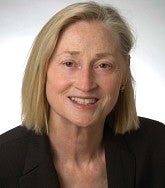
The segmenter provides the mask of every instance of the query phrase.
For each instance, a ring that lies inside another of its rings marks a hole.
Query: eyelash
[[[66,67],[72,67],[73,65],[74,63],[71,61],[67,61],[63,63]],[[70,65],[71,63],[72,65]]]
[[[102,62],[98,63],[95,65],[94,64],[94,69],[98,70],[99,71],[109,71],[113,69],[113,67],[112,63],[105,63],[107,62],[103,63],[105,62],[100,63]],[[80,66],[79,65],[79,64],[75,62],[71,61],[73,60],[69,61],[70,60],[63,62],[63,65],[67,68],[71,69],[75,69]]]
[[[112,64],[106,63],[101,63],[97,66],[96,65],[96,69],[98,66],[100,68],[107,69],[111,69],[112,68]]]

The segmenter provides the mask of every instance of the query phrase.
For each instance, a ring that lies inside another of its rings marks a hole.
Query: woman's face
[[[87,127],[96,124],[104,124],[105,119],[108,114],[114,107],[118,98],[119,92],[122,85],[125,81],[127,63],[120,53],[119,42],[118,36],[116,34],[109,30],[102,24],[98,22],[88,22],[82,21],[73,24],[66,29],[62,34],[57,44],[56,48],[48,66],[46,88],[46,94],[48,102],[50,106],[50,119],[54,119],[56,123],[60,124],[60,123],[69,125],[70,124],[82,127]]]

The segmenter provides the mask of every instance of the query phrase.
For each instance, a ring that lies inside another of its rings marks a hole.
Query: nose
[[[81,68],[78,73],[76,77],[75,83],[75,87],[80,90],[84,92],[88,92],[96,88],[97,86],[92,70],[91,71],[90,67],[86,68],[88,67],[84,68],[86,67],[82,68]]]

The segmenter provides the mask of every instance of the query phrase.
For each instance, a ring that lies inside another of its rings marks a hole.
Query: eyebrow
[[[110,57],[114,57],[113,54],[112,54],[108,52],[102,52],[100,53],[96,53],[95,56],[98,60],[99,59],[110,56]],[[61,54],[59,55],[65,54],[69,54],[73,56],[76,56],[80,54],[82,52],[78,51],[65,51]]]
[[[78,51],[64,51],[64,54],[69,54],[73,56],[79,55],[81,53]]]
[[[101,53],[96,53],[96,58],[100,59],[106,57],[110,56],[108,57],[114,57],[113,54],[112,54],[108,52],[105,52]]]

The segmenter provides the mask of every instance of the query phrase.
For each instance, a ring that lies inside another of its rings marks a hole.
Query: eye
[[[64,62],[64,65],[68,67],[73,67],[74,65],[74,63],[70,61],[66,61],[68,62]]]
[[[96,64],[96,68],[100,69],[101,70],[111,70],[113,67],[112,63],[106,62],[101,62],[103,63],[100,62],[97,66]]]
[[[100,74],[104,74],[108,73],[108,74],[114,71],[115,70],[115,66],[114,63],[113,63],[109,61],[104,60],[106,61],[101,61],[97,63],[96,64],[94,67],[96,72]]]
[[[108,69],[106,68],[111,68],[111,65],[110,64],[102,63],[98,65],[99,68]]]

